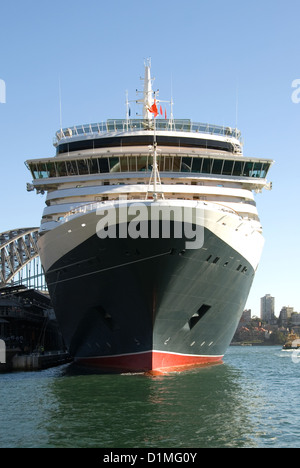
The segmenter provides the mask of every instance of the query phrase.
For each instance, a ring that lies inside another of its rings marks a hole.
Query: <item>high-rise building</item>
[[[280,312],[279,321],[282,326],[287,327],[290,319],[291,319],[292,315],[294,312],[294,308],[289,306],[283,306]]]
[[[260,316],[262,321],[264,321],[268,323],[270,323],[274,320],[275,316],[275,298],[270,295],[271,294],[266,294],[265,296],[261,298],[261,311]]]

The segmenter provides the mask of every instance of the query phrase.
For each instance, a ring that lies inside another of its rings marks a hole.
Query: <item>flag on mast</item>
[[[158,111],[156,103],[156,99],[154,99],[154,102],[152,106],[148,109],[150,113],[153,113],[154,114],[154,118],[157,117],[158,113]]]

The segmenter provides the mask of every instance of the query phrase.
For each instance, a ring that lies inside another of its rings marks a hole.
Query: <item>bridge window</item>
[[[215,174],[221,174],[222,172],[223,163],[224,161],[219,159],[215,159],[213,162],[212,173]]]
[[[174,157],[173,170],[173,172],[180,172],[181,162],[181,157]]]
[[[109,171],[109,169],[108,158],[100,158],[102,159],[98,159],[98,165],[100,174],[101,173],[108,173]]]
[[[265,178],[270,167],[270,164],[266,163],[264,163],[262,168],[260,177]]]
[[[194,156],[192,166],[192,172],[200,173],[201,171],[202,163],[203,159],[201,158],[195,158]]]
[[[210,174],[211,172],[211,160],[206,158],[203,160],[202,173],[206,173]]]
[[[121,172],[128,172],[128,157],[126,156],[121,158],[120,157]]]
[[[255,163],[252,171],[250,172],[252,172],[250,176],[253,177],[260,177],[261,175],[262,163]]]
[[[253,165],[255,163],[251,162],[246,162],[245,165],[243,175],[249,177],[251,177],[252,173]]]
[[[137,158],[136,156],[134,157],[129,157],[128,160],[128,166],[129,172],[136,172],[137,170]]]
[[[48,178],[49,176],[49,172],[48,172],[46,164],[42,163],[30,167],[33,173],[35,179],[40,178]]]
[[[113,158],[109,158],[110,173],[111,172],[120,172],[120,158],[118,157],[111,157]]]
[[[77,166],[76,161],[67,161],[66,163],[68,175],[76,175],[78,174],[78,170]]]
[[[167,158],[168,157],[160,156],[159,154],[158,159],[158,165],[159,171],[165,171],[165,162]]]
[[[89,162],[90,169],[90,173],[93,174],[99,173],[100,172],[98,164],[98,159],[91,159]]]
[[[181,163],[181,172],[191,172],[192,160],[192,158],[190,157],[183,157]]]
[[[242,162],[240,161],[235,161],[234,164],[233,172],[232,174],[236,176],[238,176],[242,175]]]
[[[138,157],[137,160],[137,170],[140,171],[145,171],[149,170],[149,166],[151,163],[151,159],[153,158],[143,157]],[[151,167],[150,168],[151,170]]]
[[[222,174],[225,175],[231,175],[232,173],[232,172],[234,161],[230,160],[225,160],[224,163],[223,170]]]
[[[90,174],[89,173],[88,160],[80,160],[77,162],[78,166],[79,174],[82,175]],[[60,173],[59,175],[64,175]]]
[[[62,161],[57,163],[57,171],[60,177],[61,176],[65,176],[69,175],[67,173],[66,162],[64,161]]]
[[[151,171],[153,163],[153,158],[150,154],[149,156],[132,156],[96,158],[62,161],[30,163],[29,166],[34,179],[93,174],[123,172],[147,172]],[[158,155],[158,167],[161,172],[188,172],[204,174],[217,174],[225,176],[241,176],[259,178],[265,178],[270,167],[269,163],[233,160],[205,158],[168,156]]]

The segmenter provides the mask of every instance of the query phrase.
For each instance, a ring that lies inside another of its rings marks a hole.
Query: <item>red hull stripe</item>
[[[124,372],[147,372],[151,371],[158,372],[166,372],[174,370],[182,370],[188,367],[193,367],[212,364],[222,361],[223,356],[191,355],[187,355],[174,353],[170,353],[158,351],[148,351],[148,352],[110,356],[104,356],[85,358],[76,358],[77,363],[105,370],[114,370]]]

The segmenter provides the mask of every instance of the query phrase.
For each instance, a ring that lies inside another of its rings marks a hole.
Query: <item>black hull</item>
[[[253,266],[236,251],[210,231],[205,228],[203,248],[196,250],[185,249],[185,239],[129,239],[100,239],[96,234],[59,259],[45,275],[58,321],[70,353],[77,359],[89,364],[121,370],[141,371],[218,361],[222,358],[232,339],[244,307],[254,276]]]

